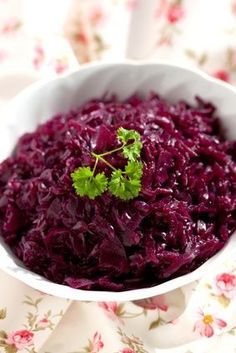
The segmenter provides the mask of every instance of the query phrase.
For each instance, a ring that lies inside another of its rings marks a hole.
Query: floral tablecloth
[[[230,0],[68,0],[0,0],[0,107],[26,85],[38,79],[55,75],[77,68],[78,64],[94,60],[153,59],[165,59],[190,66],[196,66],[221,79],[236,85],[236,1]],[[165,295],[136,302],[116,303],[118,302],[101,303],[72,302],[43,294],[24,285],[0,271],[0,352],[11,353],[145,353],[157,352],[190,353],[216,353],[221,352],[236,353],[236,253],[232,252],[231,258],[221,264],[199,281],[178,289]],[[2,111],[0,119],[7,118]]]

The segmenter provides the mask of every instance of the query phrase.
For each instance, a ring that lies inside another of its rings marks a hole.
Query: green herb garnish
[[[138,196],[141,188],[142,162],[128,162],[123,173],[120,169],[112,172],[111,179],[109,183],[109,189],[112,194],[124,200],[132,199]]]
[[[124,157],[125,157],[131,161],[136,161],[140,156],[141,151],[142,147],[142,144],[140,140],[140,135],[137,131],[133,130],[127,130],[122,127],[118,129],[117,136],[119,140],[123,145],[123,153]],[[133,140],[133,143],[129,143],[129,142]]]
[[[107,188],[107,184],[108,182],[106,177],[104,173],[97,173],[95,177],[94,174],[92,170],[88,167],[81,167],[73,172],[71,175],[73,181],[73,185],[77,194],[81,196],[87,196],[91,199],[93,199],[98,196],[102,194]]]
[[[99,196],[108,189],[113,195],[123,200],[129,200],[138,196],[141,189],[141,181],[143,165],[140,159],[140,155],[142,147],[140,134],[134,130],[128,130],[121,127],[117,131],[117,137],[122,146],[115,149],[99,154],[92,152],[91,154],[95,159],[95,163],[93,169],[89,167],[81,167],[75,170],[71,175],[71,176],[76,194],[80,196],[87,196],[91,199],[94,199]],[[107,161],[105,157],[117,152],[121,152],[128,162],[123,171],[116,168]],[[113,170],[110,179],[103,173],[96,173],[97,164],[100,161],[104,163]]]

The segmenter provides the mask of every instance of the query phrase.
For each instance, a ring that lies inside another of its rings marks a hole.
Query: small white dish
[[[77,71],[46,82],[39,82],[27,88],[9,103],[7,118],[0,120],[0,139],[1,143],[0,154],[0,161],[10,155],[18,138],[24,133],[35,129],[39,123],[43,122],[60,112],[65,112],[92,98],[102,97],[106,92],[115,93],[121,100],[136,92],[145,94],[151,91],[157,92],[168,100],[175,101],[182,99],[194,104],[194,97],[198,95],[213,102],[217,107],[219,116],[223,119],[223,124],[230,139],[236,139],[236,89],[229,85],[212,78],[198,70],[187,69],[182,67],[165,63],[140,63],[128,62],[124,63],[101,64],[95,63],[83,66]],[[126,301],[142,299],[162,294],[194,281],[202,277],[209,268],[230,255],[232,251],[236,249],[236,234],[234,234],[224,248],[216,255],[196,270],[188,274],[150,288],[140,289],[120,292],[84,290],[79,290],[53,283],[38,275],[24,268],[22,264],[11,253],[7,246],[0,239],[0,268],[10,275],[34,288],[51,295],[74,300],[101,301]]]

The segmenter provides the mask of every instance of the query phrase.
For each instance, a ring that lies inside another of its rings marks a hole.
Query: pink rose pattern
[[[99,26],[103,24],[106,19],[106,15],[101,5],[94,5],[96,6],[92,7],[91,12],[89,14],[89,20],[92,25]]]
[[[174,24],[178,22],[184,17],[185,13],[183,8],[181,4],[176,3],[174,4],[170,4],[170,5],[167,10],[166,17],[168,22],[172,24]]]
[[[58,313],[53,314],[51,310],[48,311],[42,316],[39,315],[40,309],[40,305],[43,300],[43,297],[38,298],[34,299],[29,296],[25,296],[25,299],[22,304],[28,306],[28,311],[25,323],[22,328],[13,331],[7,332],[3,330],[0,330],[0,351],[2,347],[5,353],[14,353],[21,352],[36,353],[35,348],[35,337],[39,331],[49,330],[53,330],[57,322],[57,318],[63,317],[63,312],[61,311]],[[95,335],[92,341],[94,349],[95,350],[91,350],[91,353],[98,353],[101,346],[101,344],[99,341],[100,336]],[[7,316],[7,309],[0,309],[0,320],[4,320]]]
[[[102,302],[98,303],[99,307],[103,309],[108,317],[113,321],[117,321],[122,324],[124,324],[124,320],[122,319],[133,319],[138,317],[139,316],[143,315],[144,311],[145,310],[139,310],[138,312],[134,313],[132,313],[128,311],[125,309],[125,305],[124,303],[110,302]]]
[[[99,332],[95,332],[92,338],[93,339],[88,339],[88,344],[80,351],[77,353],[98,353],[102,351],[104,347],[104,345],[101,334]]]
[[[214,77],[223,81],[228,82],[230,81],[230,77],[229,72],[226,71],[226,70],[220,69],[222,70],[218,70],[212,73],[213,77]]]
[[[159,0],[156,10],[154,14],[156,21],[162,21],[162,25],[159,30],[157,42],[157,46],[172,46],[175,35],[180,33],[178,26],[185,17],[185,12],[182,0]]]
[[[161,314],[163,312],[167,312],[168,310],[168,306],[166,302],[166,298],[165,295],[160,295],[158,296],[146,299],[134,301],[135,304],[139,306],[144,308],[144,310],[150,311],[154,311],[154,309],[157,313],[157,318],[154,319],[149,325],[149,330],[152,330],[157,328],[158,327],[167,323],[162,317]]]
[[[21,350],[26,347],[32,344],[34,335],[31,331],[27,330],[20,330],[13,332],[9,333],[5,342],[6,344],[14,346],[19,350]]]
[[[133,349],[129,348],[125,348],[120,351],[122,353],[135,353],[135,351]]]
[[[142,340],[138,337],[134,335],[129,335],[119,327],[118,328],[117,333],[119,334],[121,342],[126,346],[122,349],[121,349],[119,353],[148,353]]]
[[[42,44],[41,43],[37,43],[34,48],[34,55],[32,61],[33,67],[34,65],[35,70],[40,70],[44,62],[45,58],[45,51]]]
[[[95,0],[86,7],[71,21],[65,32],[65,36],[69,41],[80,63],[87,62],[102,58],[111,45],[115,45],[116,42],[107,44],[104,33],[104,29],[109,19],[110,9],[100,1]],[[156,7],[154,12],[154,16],[156,20],[160,25],[158,30],[156,42],[157,46],[166,46],[171,47],[175,45],[175,41],[181,34],[183,21],[188,17],[187,0],[156,0]],[[208,54],[203,54],[204,64],[201,57],[191,58],[196,64],[216,78],[228,82],[232,82],[236,76],[236,50],[233,46],[225,49],[225,61],[219,67],[212,71],[208,69]],[[9,38],[19,32],[23,25],[22,19],[16,16],[5,17],[0,24],[0,37]],[[41,70],[46,63],[46,54],[42,44],[36,45],[32,53],[32,66],[37,71]],[[69,69],[69,61],[64,54],[55,58],[51,64],[55,73],[60,74]],[[122,4],[124,11],[135,12],[139,5],[139,0],[114,0],[112,4],[113,8],[112,13],[116,10],[116,6]],[[6,49],[0,47],[0,64],[6,62],[10,55]],[[229,10],[232,15],[236,17],[236,0],[231,0],[229,3]],[[230,57],[233,50],[234,58]],[[3,4],[9,2],[1,0]],[[185,48],[187,54],[189,49]],[[225,32],[228,32],[226,27]]]
[[[234,299],[232,298],[236,297],[236,277],[234,274],[226,273],[221,273],[216,276],[215,283],[215,294],[219,296],[223,296],[229,299]]]
[[[49,326],[50,326],[50,322],[47,318],[44,318],[40,319],[37,323],[37,327],[41,329],[43,329]]]
[[[63,73],[67,70],[69,66],[68,64],[68,60],[66,56],[62,57],[60,57],[55,59],[53,65],[56,73],[59,74]]]
[[[103,302],[99,303],[99,306],[105,310],[109,315],[109,316],[113,317],[117,317],[118,315],[118,309],[119,307],[117,302]]]
[[[102,340],[101,335],[100,333],[96,332],[93,337],[91,347],[91,353],[97,353],[101,351],[104,346],[104,344]]]
[[[7,36],[5,35],[10,35],[14,34],[21,28],[22,24],[20,19],[15,17],[11,17],[13,18],[8,18],[2,25],[0,29],[0,35]]]
[[[236,274],[227,272],[223,272],[216,275],[212,282],[207,284],[207,287],[209,290],[211,297],[219,302],[219,304],[226,308],[231,304],[232,300],[236,298]]]
[[[140,300],[134,302],[135,304],[149,310],[154,310],[158,309],[162,311],[167,311],[168,309],[168,305],[166,304],[166,300],[164,295],[159,295],[161,296],[158,296],[146,299]]]

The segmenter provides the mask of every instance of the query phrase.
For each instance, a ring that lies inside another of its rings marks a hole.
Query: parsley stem
[[[103,162],[113,170],[116,171],[114,170],[118,170],[114,167],[107,161],[101,156],[103,155],[99,155],[93,152],[91,153],[93,157],[95,157],[97,161],[100,160]],[[96,162],[95,163],[96,165]]]
[[[93,168],[93,172],[92,170],[93,175],[94,175],[98,162],[98,158],[96,157],[95,163]]]
[[[97,155],[98,156],[102,157],[108,155],[119,151],[123,149],[125,145],[124,143],[123,145],[117,148],[110,151],[105,152],[101,154]]]
[[[132,144],[135,142],[133,142],[129,144],[125,143],[123,143],[123,145],[115,149],[99,154],[93,153],[93,152],[91,153],[95,156],[96,154],[97,158],[99,156],[101,157],[112,154],[113,153],[120,151],[126,146],[134,145]]]

